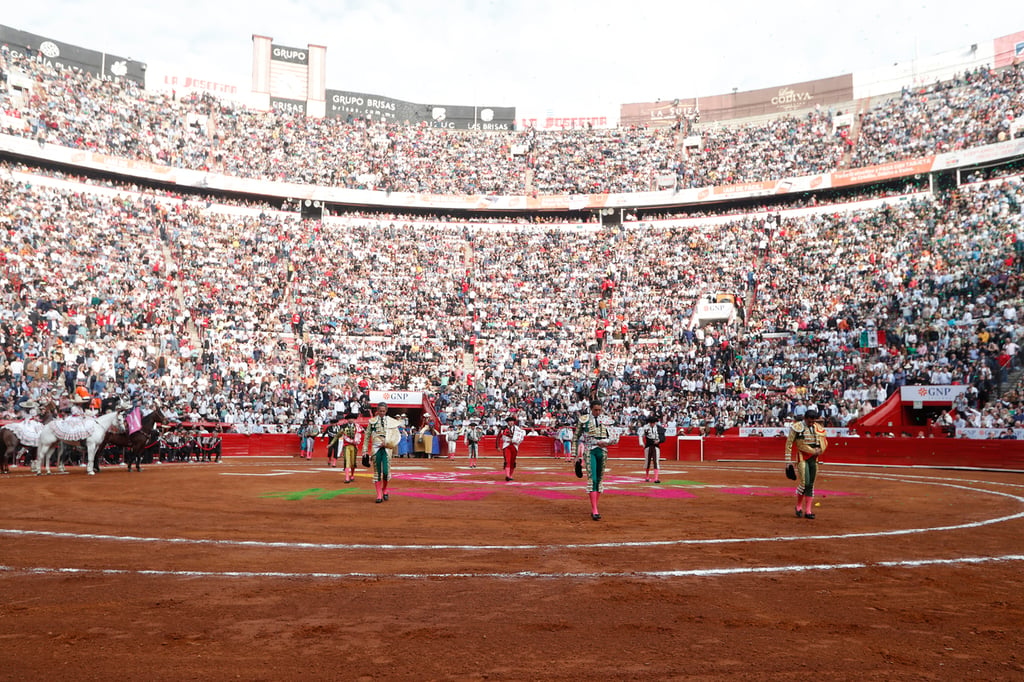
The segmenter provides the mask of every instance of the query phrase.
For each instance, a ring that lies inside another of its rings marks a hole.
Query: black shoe
[[[816,518],[814,513],[808,513],[804,515],[804,519],[805,518],[809,520],[813,520]]]
[[[386,501],[389,499],[389,496],[386,492],[383,496],[383,500]]]
[[[592,519],[595,521],[597,521],[601,520],[601,515],[598,513],[593,513],[592,515]]]
[[[800,509],[796,509],[795,512],[795,517],[800,518],[804,517],[804,512]]]
[[[377,498],[375,502],[378,503],[378,504],[383,502],[383,499],[381,498]]]

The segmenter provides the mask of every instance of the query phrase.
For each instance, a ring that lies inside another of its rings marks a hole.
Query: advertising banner
[[[143,85],[145,80],[146,64],[108,53],[104,53],[101,69],[104,76],[108,78],[125,78]]]
[[[524,130],[532,129],[542,131],[555,130],[598,129],[615,128],[618,122],[618,112],[601,114],[593,113],[589,115],[555,115],[550,113],[540,114],[520,113],[518,121],[518,130]]]
[[[271,53],[270,57],[272,61],[277,61],[305,66],[309,64],[309,50],[302,48],[294,48],[275,44],[271,46]]]
[[[956,437],[975,440],[1001,439],[1024,440],[1024,429],[1018,428],[1009,429],[985,428],[963,428],[956,431]]]
[[[289,114],[300,114],[304,115],[306,112],[306,101],[285,98],[271,97],[270,100],[271,109],[277,112]]]
[[[724,302],[709,302],[705,301],[697,304],[691,317],[688,328],[692,330],[713,323],[731,323],[735,320],[736,310],[734,303]]]
[[[388,403],[389,407],[420,407],[423,403],[423,392],[419,391],[369,391],[369,401],[372,406],[376,406],[379,402],[384,402]]]
[[[730,319],[736,310],[734,304],[727,302],[711,303],[699,303],[696,308],[696,315],[699,321],[725,321]]]
[[[918,174],[926,174],[932,170],[935,160],[935,155],[922,158],[902,160],[879,165],[846,170],[837,171],[831,174],[832,187],[836,187],[877,182]]]
[[[848,103],[854,101],[852,73],[839,76],[774,87],[700,99],[700,108],[702,119],[709,120],[723,120],[784,113],[791,111],[811,109],[820,105],[824,107],[834,104]]]
[[[777,114],[793,111],[811,109],[819,105],[824,106],[854,101],[852,73],[839,76],[785,85],[777,87],[703,97],[678,99],[662,102],[626,104],[621,105],[620,121],[622,125],[665,126],[672,125],[684,118],[693,117],[699,110],[701,121],[718,121]]]
[[[516,115],[514,107],[480,107],[461,105],[433,105],[421,104],[375,94],[327,89],[326,94],[326,116],[334,118],[371,118],[375,120],[450,129],[495,131],[514,130]]]
[[[773,437],[784,438],[788,436],[789,427],[739,427],[738,431],[740,437]],[[828,438],[851,437],[856,437],[856,433],[851,433],[849,429],[842,427],[825,427],[825,433]]]
[[[1018,138],[989,145],[960,150],[938,155],[935,159],[932,170],[945,170],[995,162],[1003,159],[1012,158],[1024,154],[1024,138]]]
[[[242,86],[231,83],[230,79],[206,73],[193,73],[160,64],[150,64],[146,72],[146,90],[151,91],[156,91],[169,93],[173,92],[180,96],[196,93],[201,94],[207,93],[215,95],[220,98],[236,101],[242,101],[248,94]]]
[[[405,123],[420,123],[428,119],[426,106],[402,100],[366,93],[327,89],[326,94],[326,116],[330,118],[343,118],[384,120],[388,122]]]
[[[485,107],[454,105],[427,105],[427,111],[429,118],[426,122],[430,127],[456,129],[465,129],[491,131],[508,131],[515,130],[515,124],[516,116],[514,107]]]
[[[620,121],[622,125],[655,126],[669,126],[686,119],[692,119],[698,112],[698,102],[697,97],[650,103],[642,103],[622,104],[620,110]]]
[[[900,387],[900,396],[901,402],[951,403],[959,395],[967,391],[967,385],[917,385]]]
[[[115,55],[73,45],[39,35],[0,25],[0,44],[7,44],[14,52],[31,57],[39,57],[49,62],[65,67],[76,68],[95,76],[103,76],[109,78],[125,78],[144,85],[146,67],[144,63]]]
[[[308,73],[309,53],[308,49],[294,48],[272,44],[271,49],[269,71],[269,93],[272,98],[279,98],[285,100],[306,100],[308,96]]]

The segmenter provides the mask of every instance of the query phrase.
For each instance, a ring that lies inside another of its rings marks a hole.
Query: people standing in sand
[[[603,405],[599,400],[592,400],[590,404],[590,412],[581,416],[574,433],[572,451],[578,453],[577,457],[581,462],[587,481],[586,489],[591,503],[591,516],[594,521],[602,519],[599,510],[599,500],[602,492],[608,452],[608,447],[618,442],[617,431],[611,425],[611,420],[604,414]]]
[[[506,482],[513,481],[516,467],[519,447],[525,437],[525,432],[518,423],[518,418],[514,415],[509,415],[506,419],[506,425],[500,431],[496,440],[504,460],[504,470]]]
[[[328,467],[336,467],[341,448],[341,436],[344,425],[341,420],[337,420],[326,426],[323,436],[327,441],[326,454]]]
[[[345,475],[345,482],[349,483],[355,480],[355,475],[357,455],[357,447],[359,435],[359,428],[355,420],[346,420],[341,430],[341,449],[343,470]]]
[[[369,458],[369,463],[372,469],[376,493],[376,502],[380,503],[389,500],[388,486],[391,476],[390,461],[392,456],[396,454],[400,438],[399,428],[401,421],[388,416],[388,405],[384,402],[379,402],[376,408],[376,414],[368,423],[365,432],[362,451],[364,458]]]
[[[828,445],[824,427],[818,422],[819,414],[816,408],[806,409],[802,421],[795,421],[790,426],[785,448],[786,458],[792,460],[797,478],[795,517],[815,520],[815,514],[813,510],[814,488],[820,457],[825,451]]]
[[[654,473],[654,483],[660,483],[660,445],[665,441],[665,428],[659,424],[657,416],[652,414],[646,419],[646,423],[638,430],[638,440],[645,453],[645,481],[650,481],[650,473],[653,467]]]
[[[469,425],[465,432],[465,436],[470,464],[470,468],[477,468],[478,446],[479,442],[482,436],[482,433],[475,419]]]
[[[570,462],[575,459],[575,455],[572,451],[573,430],[570,425],[564,424],[556,431],[556,440],[561,443],[562,453],[566,462]]]

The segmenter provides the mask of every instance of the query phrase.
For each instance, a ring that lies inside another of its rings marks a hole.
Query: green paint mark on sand
[[[364,495],[370,493],[367,491],[363,491],[357,488],[346,488],[335,490],[329,490],[318,488],[313,488],[301,491],[264,493],[260,497],[269,498],[279,498],[289,500],[300,500],[310,497],[323,500],[328,500],[338,496],[347,495]]]

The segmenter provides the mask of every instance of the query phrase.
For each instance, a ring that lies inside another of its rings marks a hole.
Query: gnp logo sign
[[[418,407],[422,405],[423,399],[423,391],[370,391],[369,396],[370,403],[374,405],[380,402],[384,402],[389,404],[389,406],[411,406]]]
[[[927,386],[920,385],[916,386],[905,386],[901,387],[901,402],[922,402],[945,403],[952,403],[956,397],[966,392],[967,387],[960,385],[945,385],[937,386],[931,385]]]

